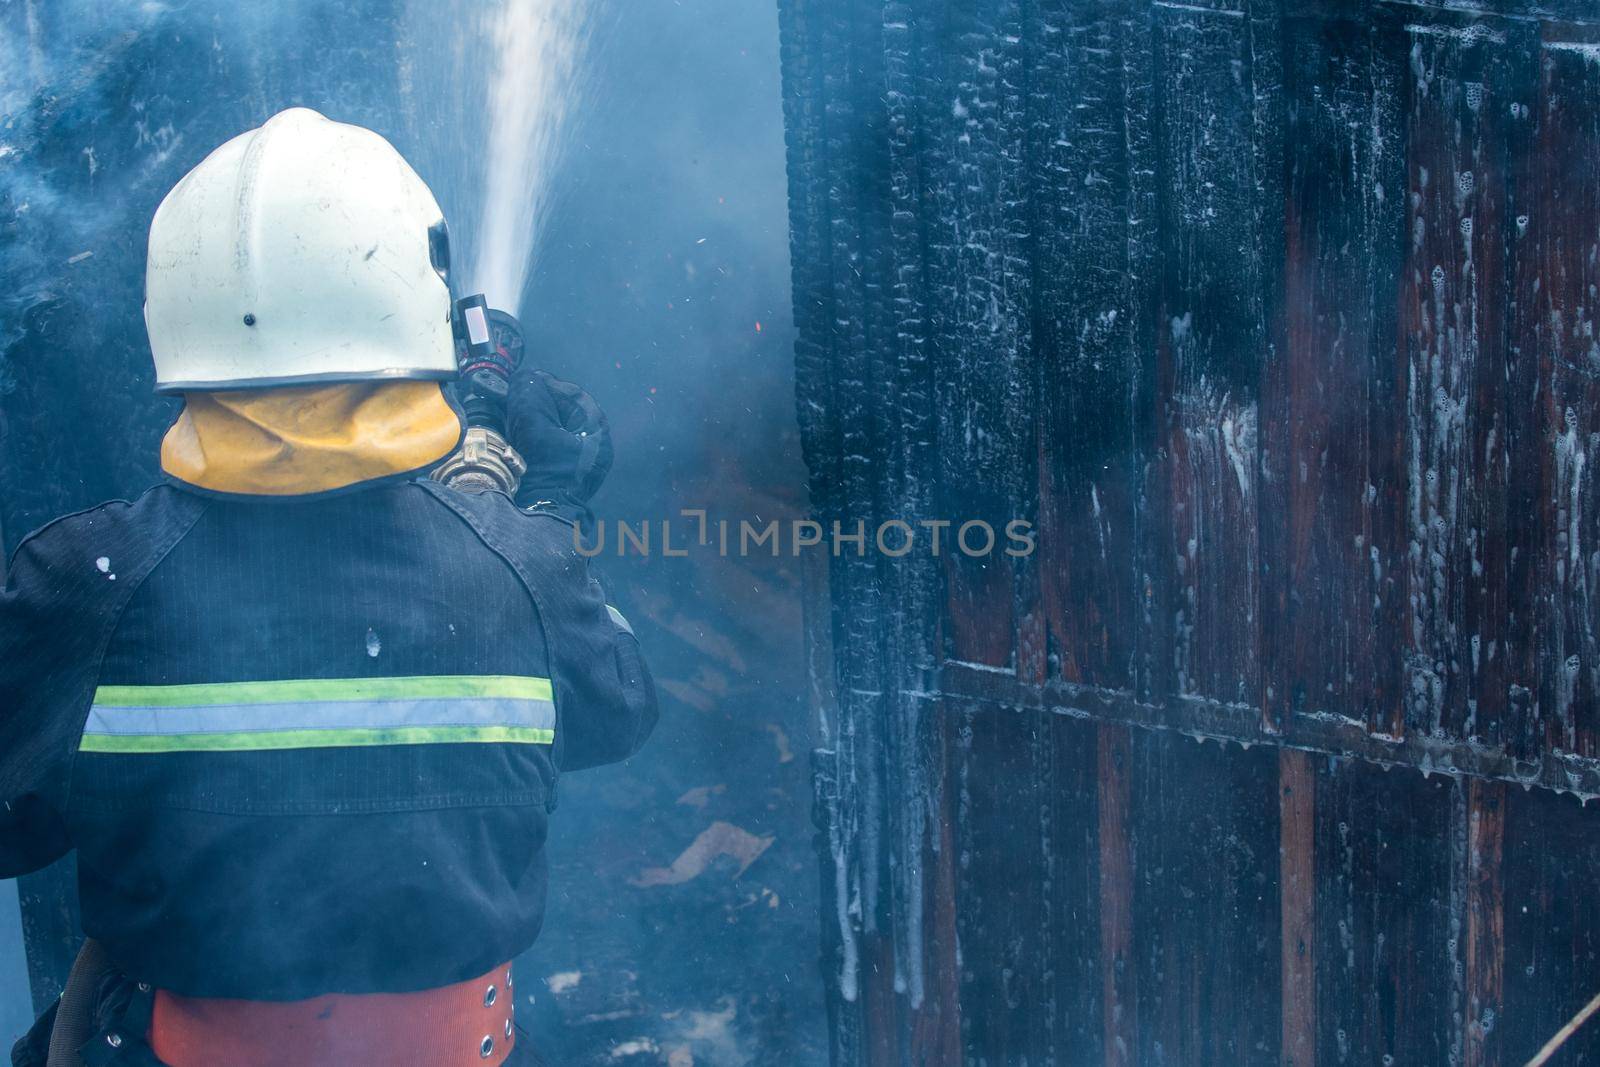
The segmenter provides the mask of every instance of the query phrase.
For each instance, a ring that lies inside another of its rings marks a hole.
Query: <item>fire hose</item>
[[[524,345],[520,324],[510,313],[488,308],[484,295],[475,294],[456,301],[455,320],[461,376],[455,389],[468,427],[459,448],[432,472],[432,479],[466,493],[498,491],[514,497],[527,463],[505,438],[510,377],[520,366]]]

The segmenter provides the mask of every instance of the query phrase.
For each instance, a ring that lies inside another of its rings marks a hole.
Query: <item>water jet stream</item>
[[[552,203],[552,182],[570,138],[570,123],[585,86],[584,69],[595,22],[593,0],[500,0],[487,4],[462,0],[448,6],[413,0],[407,15],[408,104],[418,141],[414,161],[439,197],[451,224],[455,263],[462,272],[459,292],[484,291],[492,305],[517,314]]]

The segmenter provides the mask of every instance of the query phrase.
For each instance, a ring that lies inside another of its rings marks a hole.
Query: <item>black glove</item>
[[[528,464],[515,500],[523,508],[544,501],[586,512],[588,503],[609,472],[613,461],[613,448],[607,418],[592,397],[576,385],[539,370],[514,374],[507,403],[508,440]]]

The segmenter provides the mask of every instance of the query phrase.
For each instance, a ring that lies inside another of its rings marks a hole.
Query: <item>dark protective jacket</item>
[[[12,560],[0,613],[0,878],[32,871],[77,848],[83,927],[131,977],[186,996],[267,999],[433,988],[480,975],[529,947],[540,930],[546,892],[545,836],[559,772],[622,759],[636,750],[656,722],[655,693],[632,634],[607,607],[564,518],[521,511],[502,495],[467,496],[426,481],[375,483],[335,496],[279,500],[211,497],[168,485],[56,521],[27,538]]]

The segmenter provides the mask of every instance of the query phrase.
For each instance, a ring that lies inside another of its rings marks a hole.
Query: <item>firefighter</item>
[[[519,376],[510,393],[509,438],[531,461],[523,509],[502,493],[463,494],[424,477],[462,439],[462,421],[441,385],[457,373],[443,219],[430,190],[384,138],[297,108],[220,146],[167,194],[149,230],[145,316],[160,392],[183,394],[184,408],[160,446],[165,481],[131,502],[113,502],[51,522],[17,548],[0,607],[0,878],[36,870],[76,849],[82,926],[106,972],[57,1019],[51,1064],[70,1061],[61,1034],[81,1035],[83,1063],[116,1064],[436,1067],[520,1063],[512,1008],[523,987],[510,962],[537,938],[547,897],[544,846],[559,773],[627,758],[654,727],[656,698],[633,635],[586,570],[564,511],[581,509],[610,462],[607,429],[586,395],[544,376]],[[50,1019],[17,1048],[18,1062],[43,1063]]]

